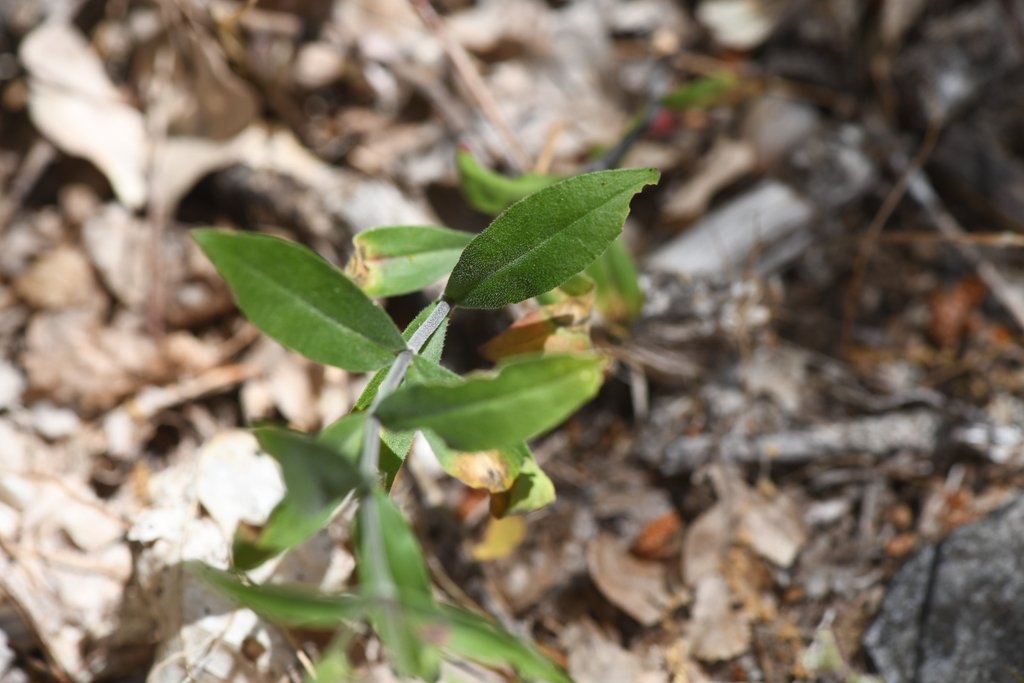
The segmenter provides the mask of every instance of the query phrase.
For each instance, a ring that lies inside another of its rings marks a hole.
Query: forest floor
[[[647,302],[629,329],[595,326],[594,337],[615,363],[600,397],[533,448],[559,493],[553,506],[508,523],[488,519],[487,496],[445,477],[418,441],[395,491],[421,539],[439,596],[482,612],[537,643],[580,683],[618,682],[952,680],[967,669],[986,681],[1020,681],[1024,619],[998,569],[1024,531],[1010,513],[1024,483],[1024,268],[1024,170],[1020,116],[1024,95],[1024,6],[1015,0],[746,0],[309,0],[151,0],[3,0],[0,17],[0,681],[302,680],[326,635],[278,629],[245,610],[213,611],[181,561],[225,562],[235,527],[264,520],[281,488],[244,426],[264,419],[315,431],[349,410],[367,378],[314,364],[263,337],[240,317],[225,285],[188,235],[192,228],[211,225],[287,236],[344,266],[354,233],[382,225],[438,225],[478,232],[490,221],[462,195],[455,161],[458,148],[507,175],[531,171],[571,175],[599,166],[656,166],[663,179],[636,199],[624,233],[638,263]],[[297,550],[272,576],[339,591],[352,583],[353,558],[339,522]],[[458,312],[444,361],[460,371],[487,366],[477,349],[513,319]],[[1008,525],[1011,540],[971,546],[972,565],[955,565],[953,534],[985,522]],[[380,646],[369,635],[351,647],[359,681],[392,681]],[[466,665],[446,670],[446,680],[503,681],[507,673]],[[403,325],[428,299],[406,295],[383,303]],[[938,604],[931,589],[946,579],[967,591]],[[903,597],[884,598],[896,576],[904,576]],[[932,612],[957,631],[951,635],[929,621]],[[906,566],[925,566],[919,585]]]

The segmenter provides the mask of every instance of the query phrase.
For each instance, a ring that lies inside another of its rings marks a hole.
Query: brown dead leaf
[[[305,430],[315,427],[318,422],[318,413],[316,405],[316,396],[311,375],[312,364],[304,358],[286,349],[269,339],[262,337],[245,357],[245,363],[260,370],[259,374],[245,383],[242,390],[242,404],[246,419],[250,421],[271,418],[276,410],[296,427]]]
[[[933,294],[931,304],[931,313],[932,317],[929,332],[936,344],[943,350],[954,350],[959,346],[967,329],[970,318],[976,311],[988,294],[987,286],[975,275],[961,280],[951,287],[940,289]]]
[[[806,541],[807,536],[803,521],[791,499],[780,491],[770,497],[748,486],[738,471],[730,467],[716,466],[709,471],[720,501],[693,523],[687,536],[684,557],[687,584],[691,585],[704,576],[716,572],[733,541],[744,543],[761,556],[780,567],[789,567]]]
[[[265,141],[267,135],[256,126],[243,130],[235,136],[224,140],[180,135],[168,137],[156,146],[153,157],[153,186],[154,200],[168,211],[173,211],[179,202],[203,176],[241,161],[244,157],[246,147]]]
[[[107,326],[97,314],[87,310],[73,309],[61,312],[36,314],[28,327],[21,362],[27,374],[30,391],[46,396],[56,404],[76,406],[85,416],[114,406],[118,401],[146,384],[164,382],[174,371],[162,356],[159,345],[140,330],[142,322],[125,317]]]
[[[135,310],[139,310],[148,299],[152,279],[149,254],[151,243],[150,233],[144,224],[123,207],[117,204],[109,204],[94,213],[84,222],[81,232],[84,246],[105,284],[121,303]]]
[[[6,360],[0,360],[0,409],[9,410],[21,402],[26,384],[24,375],[20,368]]]
[[[670,191],[669,198],[663,209],[664,220],[690,221],[704,213],[715,193],[754,170],[756,162],[755,151],[749,143],[722,139],[716,142],[709,155],[703,159],[693,177]]]
[[[15,283],[15,290],[22,299],[36,308],[57,311],[78,306],[86,306],[100,310],[106,307],[106,298],[98,286],[89,261],[79,249],[67,246],[62,246],[45,253],[33,262],[29,268]]]
[[[289,423],[302,430],[312,430],[317,424],[318,420],[315,391],[311,375],[311,362],[295,354],[289,354],[288,361],[277,364],[271,371],[267,379],[269,383],[272,397],[276,406]]]
[[[106,175],[119,199],[129,208],[139,208],[147,199],[146,166],[148,151],[145,124],[142,114],[124,101],[117,89],[110,81],[99,58],[81,33],[73,26],[56,22],[44,22],[22,41],[19,54],[30,75],[29,112],[33,122],[57,147],[70,154],[88,159]]]
[[[679,540],[682,530],[682,521],[677,512],[673,510],[660,516],[649,522],[635,539],[630,549],[631,553],[638,558],[646,560],[656,560],[665,559],[679,550]]]
[[[176,136],[196,137],[212,140],[227,140],[239,134],[255,120],[259,110],[259,104],[251,86],[232,71],[225,58],[223,50],[213,37],[193,28],[176,36],[173,46],[179,51],[177,66],[172,78],[175,92],[167,94],[182,104],[170,122],[171,133]]]
[[[918,540],[917,534],[910,532],[904,532],[894,536],[887,541],[884,548],[886,553],[889,557],[899,559],[905,557],[916,547]]]
[[[722,564],[726,557],[732,536],[732,524],[730,512],[724,504],[719,503],[700,515],[688,528],[684,542],[683,562],[685,583],[689,586],[693,587],[706,577],[719,575]]]
[[[587,545],[587,562],[590,575],[601,592],[608,600],[645,626],[651,626],[658,622],[673,605],[673,596],[667,586],[667,570],[664,564],[642,560],[633,556],[612,536],[603,533]]]
[[[750,491],[748,497],[739,505],[740,515],[736,538],[749,546],[757,553],[777,566],[785,568],[791,565],[808,538],[801,516],[790,498],[781,493],[770,499],[755,491]]]
[[[123,540],[125,526],[87,487],[69,479],[30,477],[8,472],[0,476],[0,525],[4,541],[0,550],[0,587],[26,623],[20,626],[29,628],[42,645],[58,670],[67,674],[67,680],[84,680],[86,656],[97,654],[104,639],[115,632],[120,621],[119,609],[125,585],[132,571],[131,553]]]
[[[567,668],[572,679],[578,683],[608,683],[612,682],[649,683],[664,683],[667,677],[660,672],[645,671],[644,663],[638,654],[625,649],[616,641],[601,631],[589,618],[568,625],[561,634],[561,640],[568,654]]]
[[[732,597],[725,579],[720,576],[707,576],[697,583],[689,630],[693,655],[700,660],[710,662],[727,660],[739,656],[748,650],[750,645],[750,625],[748,616],[741,610],[735,610],[732,606]]]
[[[701,667],[692,657],[690,645],[685,639],[679,639],[665,649],[663,654],[666,666],[671,675],[673,683],[711,683],[711,679],[706,676]]]
[[[724,575],[735,603],[741,606],[749,619],[766,623],[774,622],[778,615],[778,609],[772,591],[774,584],[774,578],[767,563],[748,548],[741,546],[735,546],[730,549]]]

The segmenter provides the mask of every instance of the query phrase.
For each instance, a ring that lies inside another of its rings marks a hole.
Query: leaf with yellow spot
[[[570,325],[571,316],[551,316],[547,310],[541,309],[528,314],[481,347],[480,351],[485,358],[494,361],[530,353],[553,352],[584,352],[592,349],[588,325]]]
[[[518,444],[510,448],[475,451],[470,452],[453,450],[435,433],[424,429],[423,434],[445,471],[471,488],[483,489],[493,493],[502,492],[511,488],[519,474],[522,463],[531,456],[525,444]]]
[[[508,491],[492,494],[490,504],[490,509],[492,516],[500,518],[508,515],[517,515],[524,514],[537,510],[554,502],[556,497],[554,484],[541,469],[531,453],[521,466],[519,475],[513,485]]]
[[[543,305],[538,309],[528,313],[480,348],[482,355],[492,361],[530,353],[580,352],[592,350],[589,322],[595,299],[594,281],[581,273],[559,287],[537,298]]]

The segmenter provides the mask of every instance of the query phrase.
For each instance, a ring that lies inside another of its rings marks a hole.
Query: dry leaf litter
[[[646,308],[628,335],[604,340],[617,366],[599,400],[535,448],[560,490],[556,504],[524,519],[488,521],[485,496],[446,480],[419,443],[397,492],[418,530],[439,592],[537,641],[580,682],[1009,680],[1024,673],[1018,641],[1024,617],[1016,599],[1024,430],[1020,246],[1024,177],[1015,122],[1024,90],[1024,4],[1016,0],[906,1],[656,0],[435,0],[441,23],[428,26],[408,0],[221,3],[10,0],[0,4],[0,516],[0,680],[298,681],[325,635],[283,630],[222,599],[182,569],[189,559],[225,566],[235,528],[262,523],[283,492],[279,471],[241,426],[266,418],[315,430],[347,411],[366,378],[316,366],[263,338],[239,317],[221,280],[188,237],[191,226],[216,225],[288,236],[343,264],[352,233],[383,224],[439,224],[474,231],[487,224],[460,196],[453,153],[464,144],[491,168],[576,173],[624,140],[620,165],[659,167],[663,184],[638,202],[626,232],[641,265]],[[293,553],[260,569],[255,578],[341,590],[354,580],[344,515]],[[627,131],[665,93],[725,72],[733,79],[724,96],[682,111],[664,109],[635,140]],[[480,365],[474,349],[492,335],[467,318],[454,320],[451,365]],[[359,680],[391,681],[379,643],[365,636],[354,661]],[[445,671],[460,680],[503,681],[494,671],[462,665]],[[408,302],[392,301],[395,317],[409,316]],[[921,586],[942,585],[940,601]]]

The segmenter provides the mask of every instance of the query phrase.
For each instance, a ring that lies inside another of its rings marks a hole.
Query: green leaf
[[[597,282],[596,295],[597,306],[607,324],[611,326],[624,326],[634,321],[639,317],[643,303],[643,295],[640,289],[637,270],[631,255],[620,237],[596,260],[588,268],[586,272]]]
[[[495,517],[502,517],[508,515],[526,514],[542,508],[554,502],[556,498],[556,494],[554,485],[538,464],[530,451],[529,457],[522,462],[519,475],[511,487],[507,492],[492,494],[490,504],[490,512]]]
[[[571,679],[564,670],[530,645],[518,639],[486,619],[457,607],[442,605],[441,609],[447,626],[447,632],[439,644],[446,649],[469,659],[491,664],[508,663],[523,677],[530,680],[541,680],[553,683],[572,683]]]
[[[407,374],[407,381],[409,386],[420,384],[460,384],[466,381],[463,377],[442,366],[437,361],[421,356],[415,356]]]
[[[515,202],[535,192],[559,181],[561,177],[545,174],[525,173],[513,179],[494,172],[480,165],[469,150],[461,149],[457,151],[456,160],[463,192],[472,206],[483,213],[496,215]]]
[[[602,358],[591,355],[553,355],[537,358],[518,358],[500,367],[497,374],[468,376],[462,384],[414,385],[403,387],[382,401],[377,413],[383,424],[393,429],[432,429],[455,449],[469,451],[506,447],[533,437],[557,425],[596,393],[602,381]]]
[[[370,296],[383,297],[394,296],[417,291],[446,275],[452,270],[463,249],[473,238],[474,234],[433,226],[396,226],[371,229],[357,234],[354,239],[355,252],[346,269],[346,274]]]
[[[308,671],[304,677],[305,683],[331,683],[354,680],[356,671],[348,657],[348,651],[356,636],[355,631],[347,630],[336,635],[321,653],[314,666],[313,671]]]
[[[580,273],[571,277],[556,288],[539,295],[536,298],[539,304],[543,305],[560,304],[572,299],[579,299],[587,297],[594,291],[596,283],[590,276],[584,273]]]
[[[466,247],[452,273],[444,297],[454,304],[472,308],[496,308],[541,294],[557,286],[582,270],[603,252],[621,231],[632,197],[645,186],[657,182],[658,172],[652,169],[631,169],[595,172],[568,179],[546,188],[512,205]]]
[[[359,412],[353,412],[342,417],[321,431],[316,437],[317,442],[337,452],[347,459],[351,466],[358,469],[358,462],[361,454],[366,414]]]
[[[572,683],[564,671],[535,649],[486,619],[456,607],[443,605],[402,604],[396,601],[394,605],[408,617],[421,641],[430,643],[467,658],[491,664],[509,663],[525,678],[560,683]],[[382,603],[359,595],[330,595],[297,586],[255,585],[242,581],[237,575],[210,567],[198,562],[188,562],[188,570],[234,600],[272,621],[293,626],[330,629],[345,621],[359,619]]]
[[[275,340],[317,362],[356,371],[371,371],[387,365],[405,345],[400,334],[388,315],[337,269],[312,251],[298,244],[272,236],[204,229],[192,232],[194,238],[230,286],[240,308],[253,324]]]
[[[330,629],[335,627],[343,620],[363,618],[368,608],[367,600],[359,595],[329,595],[299,586],[254,585],[243,581],[236,574],[216,569],[199,562],[193,561],[186,564],[188,570],[225,595],[272,621],[297,627]]]
[[[358,517],[358,569],[361,593],[371,600],[371,619],[380,638],[391,654],[393,666],[400,675],[435,680],[439,675],[440,656],[436,649],[423,639],[417,620],[411,619],[406,608],[410,607],[431,612],[435,607],[429,578],[420,547],[397,507],[381,491],[375,491],[362,499]]]
[[[678,111],[692,109],[704,109],[718,105],[732,96],[741,84],[738,76],[734,72],[725,71],[691,81],[668,93],[662,99],[662,105]]]
[[[355,465],[361,445],[365,415],[347,415],[331,448],[302,434],[278,428],[259,428],[254,431],[262,449],[280,462],[287,491],[260,530],[253,530],[243,527],[236,535],[233,546],[233,560],[236,567],[243,570],[254,568],[274,556],[298,544],[314,534],[327,523],[337,507],[348,494],[366,484]],[[343,430],[346,437],[339,438]]]
[[[508,447],[467,452],[450,449],[441,437],[430,430],[424,430],[423,435],[446,473],[472,488],[484,489],[492,493],[504,492],[511,488],[519,474],[523,462],[530,457],[530,451],[524,442]]]

